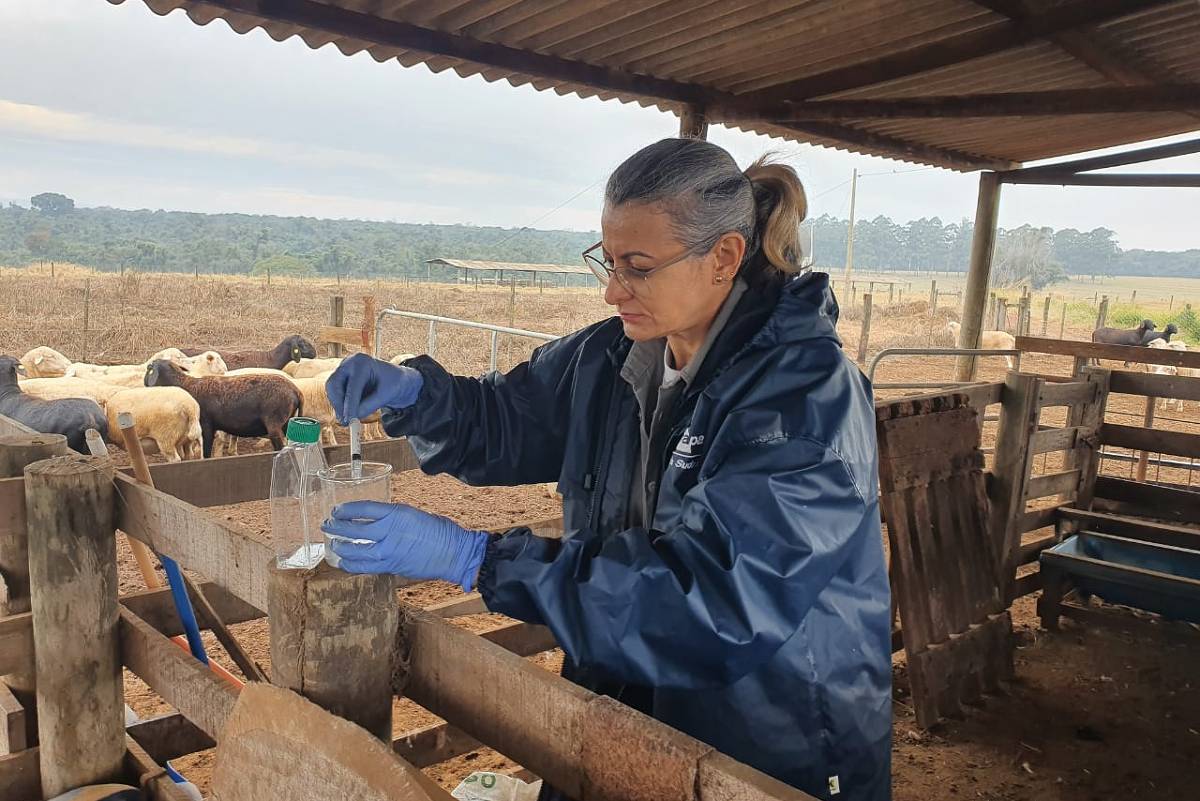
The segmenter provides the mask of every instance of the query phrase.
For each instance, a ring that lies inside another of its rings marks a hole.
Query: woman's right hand
[[[332,407],[342,426],[347,425],[352,418],[364,419],[382,408],[404,409],[416,402],[423,384],[422,374],[415,369],[378,360],[359,352],[344,360],[326,382],[326,391]]]

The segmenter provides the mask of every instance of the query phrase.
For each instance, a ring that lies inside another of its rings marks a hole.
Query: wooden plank
[[[1016,338],[1016,348],[1024,352],[1121,361],[1130,361],[1142,364],[1166,365],[1191,368],[1200,368],[1200,352],[1150,348],[1138,346],[1115,345],[1037,337],[1020,336]]]
[[[28,674],[34,670],[34,649],[32,631],[31,612],[0,618],[0,675],[19,673]]]
[[[1026,492],[1026,501],[1054,495],[1073,495],[1078,486],[1080,478],[1080,471],[1076,469],[1040,475],[1029,479]]]
[[[1043,407],[1081,404],[1094,400],[1096,392],[1096,385],[1080,381],[1063,383],[1057,382],[1049,382],[1043,383],[1039,396],[1039,404]]]
[[[517,621],[479,635],[483,639],[498,645],[511,653],[523,657],[558,648],[557,642],[548,628],[544,626]]]
[[[1021,537],[1021,516],[1024,512],[1032,460],[1029,441],[1037,430],[1040,410],[1037,401],[1043,384],[1040,379],[1012,372],[1007,375],[993,462],[993,479],[989,486],[990,509],[989,538],[995,548],[996,562],[1001,587],[1008,588],[1015,577],[1015,561]]]
[[[0,754],[7,754],[25,750],[27,746],[25,709],[5,684],[0,683]]]
[[[793,798],[797,801],[816,801],[812,796],[785,785],[781,782],[757,771],[713,749],[699,760],[696,781],[696,801],[766,801],[773,799]]]
[[[1100,439],[1103,444],[1143,451],[1193,458],[1200,457],[1200,434],[1107,423],[1103,423],[1100,429]]]
[[[201,508],[268,499],[273,451],[217,459],[197,460],[150,466],[151,475],[157,489]],[[391,463],[396,473],[417,469],[419,465],[409,443],[404,439],[370,440],[363,443],[364,460]],[[331,445],[324,448],[327,464],[335,464],[349,461],[348,445]],[[0,509],[3,509],[3,495],[0,495]],[[131,469],[122,472],[132,475]]]
[[[1043,583],[1043,574],[1041,570],[1031,572],[1025,575],[1018,577],[1014,585],[1014,599],[1023,597],[1029,595],[1042,589]]]
[[[1103,511],[1147,517],[1176,522],[1200,523],[1200,492],[1186,489],[1169,487],[1148,483],[1141,483],[1109,476],[1099,476],[1096,480],[1096,501],[1093,507]],[[1118,502],[1125,508],[1104,508],[1100,506],[1101,499]]]
[[[1058,506],[1054,506],[1046,508],[1028,511],[1023,514],[1020,524],[1022,534],[1037,530],[1049,526],[1054,525],[1058,518]],[[1019,562],[1020,565],[1025,562]]]
[[[439,617],[447,618],[459,616],[485,613],[489,611],[481,596],[478,592],[472,592],[464,595],[424,607],[426,611]]]
[[[147,755],[155,762],[161,764],[183,756],[214,747],[215,740],[182,715],[178,713],[172,713],[140,721],[127,727],[127,734],[146,751]]]
[[[43,797],[40,778],[39,749],[35,747],[7,755],[0,755],[0,797],[7,801],[42,801]]]
[[[1126,394],[1155,397],[1200,401],[1200,377],[1181,375],[1169,375],[1128,371],[1114,371],[1111,376],[1109,389],[1110,393]]]
[[[1063,517],[1077,522],[1081,530],[1111,534],[1141,541],[1200,550],[1200,529],[1191,528],[1146,520],[1134,517],[1083,510],[1070,507],[1063,507],[1060,512]]]
[[[124,666],[148,684],[150,688],[211,738],[218,740],[237,699],[237,691],[196,660],[127,609],[121,608],[120,614],[121,655]]]
[[[123,596],[119,599],[122,604],[161,633],[169,637],[185,633],[168,587],[154,590],[145,590]],[[265,613],[248,604],[212,582],[200,582],[199,586],[225,624],[241,623],[266,617]],[[204,621],[199,622],[204,628]]]
[[[1078,435],[1083,429],[1077,426],[1064,428],[1053,428],[1041,430],[1031,435],[1029,447],[1031,455],[1035,455],[1050,452],[1075,449]]]
[[[1057,543],[1057,535],[1049,535],[1021,544],[1019,554],[1019,565],[1024,565],[1037,561],[1041,552]]]
[[[420,768],[446,761],[478,749],[484,746],[464,731],[443,722],[434,724],[399,735],[393,741],[393,750],[413,766]]]
[[[131,783],[142,788],[149,801],[190,801],[190,797],[176,784],[155,759],[151,757],[139,743],[127,735],[124,765],[126,773],[133,779]]]
[[[156,552],[173,558],[182,566],[198,572],[258,609],[267,607],[267,570],[274,561],[274,553],[268,545],[252,537],[243,527],[199,513],[194,506],[156,489],[141,485],[131,478],[119,474],[115,476],[117,525],[129,535],[145,543]]]
[[[966,396],[968,404],[982,413],[987,406],[1001,402],[1004,384],[997,382],[957,386],[947,389],[941,389],[916,395],[904,396],[905,401],[920,403],[937,399],[948,399],[955,395],[962,395]],[[876,409],[895,403],[896,399],[876,400],[875,405]]]
[[[319,328],[317,340],[318,344],[336,344],[357,349],[362,349],[362,328],[341,327],[329,325],[324,325]]]
[[[1200,580],[1124,564],[1118,564],[1080,555],[1049,551],[1042,555],[1043,564],[1052,564],[1068,575],[1076,574],[1136,588],[1164,596],[1194,600],[1200,597]],[[1091,535],[1100,539],[1106,535]]]
[[[1081,479],[1076,494],[1075,504],[1081,507],[1087,507],[1091,505],[1100,463],[1099,429],[1103,423],[1109,395],[1109,382],[1112,375],[1111,371],[1088,367],[1084,369],[1083,379],[1098,386],[1095,400],[1069,409],[1068,424],[1079,426],[1081,430],[1077,437],[1075,450],[1064,456],[1064,468],[1076,467],[1080,470]]]
[[[0,754],[9,754],[24,750],[30,744],[25,739],[25,709],[4,683],[0,683]]]
[[[0,436],[22,436],[35,435],[39,433],[33,429],[7,416],[0,414]]]

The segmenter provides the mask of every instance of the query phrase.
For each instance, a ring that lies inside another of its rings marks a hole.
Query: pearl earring
[[[714,283],[719,284],[724,282],[725,278],[724,276],[719,276],[719,275],[714,277]]]

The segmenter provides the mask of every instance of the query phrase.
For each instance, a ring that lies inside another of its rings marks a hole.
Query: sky
[[[238,36],[220,20],[199,28],[179,11],[160,18],[136,0],[115,6],[101,0],[0,0],[0,201],[27,204],[31,194],[61,191],[83,206],[247,213],[583,230],[598,228],[604,179],[622,159],[646,144],[677,133],[677,117],[652,109],[538,91],[391,63],[378,63],[365,53],[348,58],[330,45],[313,52],[296,37],[278,44],[260,30]],[[861,220],[884,214],[899,222],[936,215],[946,223],[974,215],[977,176],[762,137],[713,126],[708,139],[728,149],[743,166],[770,149],[796,168],[806,184],[812,214],[848,215],[851,170],[859,169],[856,215]],[[1200,247],[1196,189],[1004,187],[999,224],[1113,229],[1122,247],[1175,250]],[[1160,162],[1142,170],[1200,172],[1200,155]]]

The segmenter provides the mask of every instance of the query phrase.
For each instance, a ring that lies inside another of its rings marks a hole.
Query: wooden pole
[[[931,316],[936,310],[939,296],[938,294],[936,278],[931,281],[931,287],[929,299],[929,309]]]
[[[1045,299],[1043,309],[1043,313],[1041,331],[1041,336],[1044,337],[1047,335],[1048,321],[1050,312],[1051,300],[1051,296],[1048,294]]]
[[[344,327],[345,298],[342,295],[330,296],[330,325],[336,327]],[[331,357],[339,357],[343,355],[343,347],[340,343],[334,342],[329,344]]]
[[[85,361],[89,359],[89,322],[90,300],[90,279],[85,279],[85,283],[83,303],[83,339],[82,348],[83,356]]]
[[[893,302],[895,286],[894,283],[889,282],[888,287],[888,301],[889,307]]]
[[[1139,452],[1136,465],[1135,477],[1138,482],[1145,482],[1149,457],[1150,453],[1144,450]],[[1155,398],[1148,395],[1145,399],[1143,426],[1152,430],[1155,416]]]
[[[363,352],[370,353],[374,352],[374,346],[376,335],[376,324],[377,326],[375,299],[373,296],[366,296],[363,300],[363,308],[362,337],[361,342]]]
[[[858,349],[858,356],[857,360],[860,365],[865,364],[868,350],[868,345],[870,332],[872,311],[872,294],[868,292],[863,295],[863,311],[862,324]]]
[[[5,585],[5,597],[0,597],[0,617],[28,612],[31,608],[28,541],[24,509],[16,510],[8,520],[0,519],[0,577]],[[41,460],[70,453],[65,436],[58,434],[39,434],[35,435],[0,437],[0,478],[23,477],[25,467]],[[36,680],[34,673],[21,672],[0,677],[0,682],[8,686],[16,700],[24,709],[26,747],[37,745],[37,725],[35,692]]]
[[[853,266],[853,252],[855,220],[855,212],[857,177],[857,169],[855,168],[852,173],[851,191],[849,215],[847,235],[847,245],[845,269],[845,278],[849,281]]]
[[[1095,328],[1098,329],[1104,327],[1106,322],[1109,304],[1109,299],[1107,295],[1104,295],[1100,301]]]
[[[963,348],[977,348],[983,325],[984,307],[987,297],[993,255],[995,246],[1001,184],[995,172],[985,172],[980,175],[980,179],[975,220],[958,347]],[[974,378],[976,358],[968,355],[957,358],[955,377],[957,381],[969,381]]]
[[[1060,324],[1059,339],[1063,339],[1065,332],[1065,325],[1067,314],[1067,309],[1068,303],[1064,298],[1062,309]]]
[[[331,712],[356,723],[390,745],[392,734],[392,648],[399,621],[399,607],[395,597],[395,581],[391,575],[350,575],[323,562],[311,570],[270,568],[268,587],[268,609],[273,683],[297,692]]]
[[[118,634],[118,581],[115,542],[113,470],[109,459],[79,455],[57,457],[35,463],[25,469],[25,498],[30,547],[33,640],[37,654],[36,669],[40,775],[44,796],[49,798],[83,785],[113,781],[121,778],[125,747],[123,687]]]
[[[704,108],[694,104],[688,104],[681,107],[679,134],[680,138],[705,140],[707,138],[708,126],[707,116]]]

